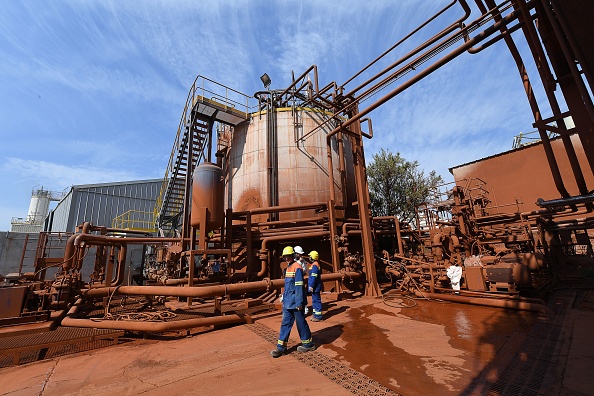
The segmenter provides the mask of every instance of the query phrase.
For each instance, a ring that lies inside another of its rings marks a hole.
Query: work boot
[[[284,353],[284,352],[278,349],[277,349],[270,351],[270,355],[274,358],[277,358],[283,355]]]
[[[316,350],[315,349],[315,345],[312,344],[310,347],[306,347],[302,345],[301,345],[297,347],[297,351],[301,353],[312,351]]]
[[[312,317],[310,320],[310,321],[315,322],[320,322],[323,320],[320,318]]]

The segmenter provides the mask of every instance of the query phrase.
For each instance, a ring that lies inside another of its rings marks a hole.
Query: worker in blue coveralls
[[[305,254],[304,249],[300,246],[294,246],[294,257],[295,261],[299,263],[303,270],[304,276],[308,274],[308,266],[309,268],[308,258]],[[303,309],[304,316],[307,316],[309,311],[307,297],[307,292],[304,295],[304,311]]]
[[[318,262],[319,254],[316,250],[309,253],[310,263],[308,273],[308,290],[312,296],[312,303],[313,315],[311,319],[312,322],[317,322],[322,321],[322,306],[321,295],[322,285],[320,277],[321,273],[321,269]]]
[[[283,249],[283,258],[288,266],[285,273],[285,280],[284,291],[282,301],[282,319],[279,336],[277,344],[277,348],[270,352],[270,355],[275,358],[282,356],[287,351],[287,345],[290,333],[295,321],[302,345],[297,347],[297,352],[306,352],[315,350],[310,329],[303,315],[305,287],[303,282],[304,276],[303,271],[299,263],[294,260],[294,250],[290,245]]]

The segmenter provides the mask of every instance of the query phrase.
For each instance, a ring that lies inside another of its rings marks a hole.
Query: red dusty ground
[[[173,340],[140,340],[106,348],[0,370],[0,395],[195,395],[199,394],[234,395],[320,394],[329,395],[366,394],[385,394],[387,390],[406,395],[513,394],[593,394],[593,386],[580,380],[582,371],[594,369],[592,349],[588,349],[587,330],[576,325],[593,322],[588,312],[572,310],[574,294],[557,302],[567,308],[559,318],[544,319],[533,313],[417,300],[414,308],[397,308],[398,301],[389,301],[389,306],[381,299],[364,298],[342,301],[326,301],[324,322],[310,324],[318,350],[302,355],[293,348],[299,343],[296,329],[291,333],[290,353],[277,359],[270,357],[280,323],[279,314],[263,318],[255,324],[211,331]],[[508,374],[510,366],[512,373],[520,373],[523,367],[530,367],[536,380],[530,380],[529,375]],[[540,364],[545,375],[535,372]],[[529,379],[522,385],[518,385],[520,379]]]

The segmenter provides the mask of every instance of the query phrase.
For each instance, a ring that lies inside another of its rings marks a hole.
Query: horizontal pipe
[[[325,225],[321,224],[319,225],[310,225],[294,227],[274,228],[267,229],[263,230],[257,230],[252,231],[252,235],[259,237],[265,237],[271,235],[276,235],[290,233],[295,233],[299,232],[308,231],[307,232],[316,230],[319,231],[323,231],[325,226]]]
[[[570,205],[584,204],[594,202],[594,194],[587,194],[583,195],[545,201],[541,198],[537,199],[536,205],[546,208],[550,207]]]
[[[131,321],[100,320],[96,319],[80,319],[74,318],[79,305],[83,302],[80,298],[75,305],[70,309],[66,317],[61,321],[61,325],[65,327],[76,327],[133,331],[152,332],[164,332],[199,327],[218,325],[245,323],[252,323],[253,321],[249,315],[241,315],[235,314],[220,316],[165,322]]]
[[[324,237],[330,235],[330,231],[306,231],[308,232],[293,233],[289,233],[280,235],[272,236],[267,237],[262,240],[261,250],[266,251],[268,242],[275,241],[281,241],[293,239],[298,238],[303,238]],[[257,274],[258,277],[265,275],[267,270],[267,264],[268,260],[261,260],[261,270]]]
[[[165,285],[168,286],[176,286],[184,284],[188,284],[189,280],[188,276],[183,278],[176,278],[168,279],[165,281]],[[193,278],[193,284],[200,284],[203,286],[220,285],[221,283],[220,282],[216,282],[206,281],[200,278]]]
[[[315,203],[299,204],[290,205],[274,206],[261,208],[257,208],[247,211],[233,212],[234,217],[237,216],[247,215],[248,213],[255,214],[263,214],[279,212],[285,212],[299,210],[303,210],[321,208],[326,208],[328,203],[320,202]]]
[[[284,287],[284,279],[280,279],[270,280],[268,279],[260,281],[221,285],[215,286],[191,287],[153,286],[121,286],[117,288],[103,288],[82,290],[82,296],[88,298],[97,298],[106,297],[112,295],[136,295],[165,296],[203,298],[208,297],[221,296],[273,289],[279,289]],[[321,275],[321,281],[328,281],[339,280],[345,278],[355,278],[363,275],[358,272],[339,272]]]
[[[314,216],[316,217],[301,218],[297,219],[285,220],[273,221],[255,222],[251,222],[252,227],[284,225],[292,224],[291,225],[299,226],[299,224],[306,224],[314,222],[324,221],[328,216]],[[234,224],[233,227],[238,227],[243,226],[246,224]]]
[[[516,10],[511,13],[500,21],[489,27],[462,45],[427,68],[421,71],[416,75],[410,79],[358,113],[337,127],[327,135],[327,140],[339,131],[349,133],[347,127],[356,122],[386,102],[407,89],[433,72],[437,70],[457,57],[498,30],[502,27],[519,17],[521,13]],[[534,1],[529,3],[530,8],[534,8]],[[426,54],[423,54],[416,59],[420,59]],[[412,61],[409,65],[414,63],[416,61]]]
[[[489,298],[474,298],[441,293],[434,293],[422,292],[415,290],[414,292],[417,297],[423,298],[436,299],[459,303],[508,309],[521,310],[541,313],[550,317],[554,317],[555,313],[549,308],[544,305],[536,303],[511,301],[509,300],[497,300]]]

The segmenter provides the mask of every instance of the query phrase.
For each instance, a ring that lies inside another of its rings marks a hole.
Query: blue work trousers
[[[290,333],[295,321],[296,323],[298,332],[303,346],[306,347],[311,347],[313,344],[311,332],[309,327],[303,315],[303,311],[295,309],[287,309],[283,306],[282,313],[282,319],[277,347],[277,349],[284,352],[287,348],[287,345]]]
[[[322,307],[321,292],[319,291],[314,291],[312,294],[312,299],[313,317],[317,319],[322,319]]]

